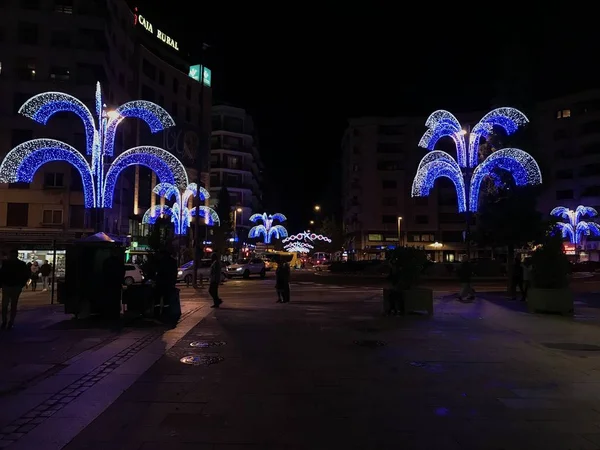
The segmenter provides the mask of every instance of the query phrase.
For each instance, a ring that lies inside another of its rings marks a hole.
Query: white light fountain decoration
[[[296,241],[292,242],[288,242],[285,246],[284,244],[284,250],[291,253],[295,252],[296,253],[309,253],[314,247],[313,245],[303,242]]]
[[[320,241],[330,243],[333,241],[331,239],[325,236],[320,234],[312,233],[309,231],[305,231],[300,233],[290,236],[282,240],[282,243],[305,242],[311,242]]]

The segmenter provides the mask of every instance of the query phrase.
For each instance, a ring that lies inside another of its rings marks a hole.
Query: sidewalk
[[[190,298],[182,300],[182,321],[178,329],[166,331],[162,326],[124,328],[121,332],[111,331],[102,323],[76,321],[64,313],[64,305],[43,305],[45,294],[28,293],[20,306],[14,330],[0,332],[0,346],[2,350],[0,365],[0,447],[60,449],[113,401],[142,373],[187,331],[201,320],[208,311],[207,302],[195,293],[190,293]],[[78,417],[63,420],[62,438],[46,445],[26,443],[28,435],[38,427],[44,425],[51,416],[57,417],[58,412],[79,410]],[[89,401],[89,395],[95,396],[94,401]]]
[[[197,326],[167,352],[111,406],[67,446],[67,450],[119,448],[140,450],[171,449],[416,449],[600,449],[600,352],[581,350],[587,344],[600,343],[600,329],[572,319],[531,315],[482,299],[466,305],[446,297],[437,299],[435,316],[380,317],[381,298],[366,294],[352,297],[336,290],[336,297],[316,298],[296,295],[288,306],[265,303],[263,295],[240,297],[226,303]]]

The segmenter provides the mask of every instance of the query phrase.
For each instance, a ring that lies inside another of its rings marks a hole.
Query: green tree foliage
[[[222,186],[217,196],[217,203],[214,208],[220,219],[220,225],[213,227],[213,234],[212,238],[213,244],[213,249],[223,255],[228,247],[228,240],[232,233],[232,228],[233,224],[232,219],[232,207],[229,193],[226,186]]]
[[[558,233],[552,235],[548,235],[542,245],[533,254],[532,260],[533,270],[532,269],[534,287],[545,289],[559,289],[567,287],[569,283],[570,262],[564,253],[562,239]]]
[[[173,227],[168,217],[162,217],[157,219],[155,223],[151,227],[148,237],[148,245],[153,253],[159,253],[161,250],[170,249],[171,240],[173,236]]]
[[[408,289],[417,285],[424,269],[427,264],[427,257],[425,251],[414,247],[398,247],[393,250],[386,252],[386,259],[391,267],[390,280],[395,288],[403,290]]]
[[[325,243],[321,241],[318,241],[314,243],[316,251],[327,251],[331,252],[340,250],[343,243],[343,233],[341,225],[333,216],[330,217],[325,217],[319,227],[317,227],[316,232],[330,238],[332,240],[331,244]]]

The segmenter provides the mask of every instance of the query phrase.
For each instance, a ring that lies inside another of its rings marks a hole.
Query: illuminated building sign
[[[566,255],[576,255],[576,245],[571,243],[563,243],[563,250]]]
[[[202,76],[204,85],[210,87],[211,85],[211,70],[207,68],[200,65],[194,65],[190,67],[188,76],[196,81],[200,82],[201,68],[203,71]]]
[[[179,51],[178,44],[175,40],[170,37],[160,30],[156,28],[156,33],[154,32],[154,28],[152,24],[148,19],[141,15],[137,15],[137,6],[134,10],[134,26],[140,25],[147,31],[150,33],[155,34],[156,37],[174,49]]]

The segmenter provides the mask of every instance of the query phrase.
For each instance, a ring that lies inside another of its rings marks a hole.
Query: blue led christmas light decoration
[[[115,186],[120,173],[128,167],[135,165],[142,165],[148,167],[154,171],[161,183],[169,183],[175,185],[181,189],[185,189],[188,184],[188,177],[185,168],[177,158],[167,151],[159,147],[145,146],[140,146],[129,149],[119,155],[112,163],[106,173],[104,186],[103,205],[106,208],[112,208],[113,199]]]
[[[284,222],[288,219],[283,214],[279,213],[268,215],[265,213],[261,214],[253,214],[249,220],[254,223],[261,222],[263,223],[251,228],[248,235],[249,238],[259,238],[262,234],[264,243],[267,244],[271,243],[272,238],[279,239],[288,237],[288,233],[285,227],[281,225],[273,225],[274,221]]]
[[[538,164],[529,154],[519,149],[507,148],[494,152],[478,165],[480,140],[490,137],[495,126],[502,128],[509,135],[515,132],[519,126],[529,123],[527,117],[517,109],[505,107],[492,110],[475,125],[470,133],[468,147],[465,143],[465,132],[456,118],[446,110],[435,111],[426,121],[427,130],[418,145],[431,151],[425,155],[419,164],[412,186],[412,197],[428,196],[438,178],[445,177],[450,179],[456,188],[459,212],[476,212],[478,208],[478,200],[482,181],[489,176],[496,184],[500,181],[495,171],[504,170],[511,174],[517,186],[541,184],[542,178]],[[457,161],[448,153],[433,149],[437,142],[444,136],[452,137],[457,147]],[[467,191],[465,181],[470,183]]]
[[[123,168],[133,164],[143,164],[155,171],[161,180],[176,183],[183,188],[188,184],[187,175],[179,160],[164,150],[154,147],[138,147],[128,150],[115,159],[105,176],[105,156],[109,157],[114,155],[114,140],[118,124],[126,117],[136,117],[146,122],[153,134],[175,124],[172,118],[161,106],[145,101],[135,101],[127,103],[113,111],[107,111],[103,101],[101,86],[97,82],[95,97],[95,117],[85,104],[71,95],[59,92],[46,92],[33,96],[20,107],[19,113],[45,125],[54,114],[62,112],[72,112],[80,117],[84,125],[86,137],[86,145],[85,154],[92,156],[91,165],[78,150],[62,142],[46,139],[38,139],[26,142],[16,147],[9,152],[0,166],[0,182],[30,182],[37,169],[47,161],[65,161],[75,166],[81,174],[84,187],[85,203],[86,208],[95,208],[112,207],[112,198],[116,179]]]
[[[82,154],[74,148],[63,142],[51,139],[35,139],[21,144],[10,151],[0,165],[0,183],[11,183],[22,182],[31,183],[36,172],[43,164],[53,161],[67,161],[77,169],[81,176],[83,187],[85,208],[93,208],[95,204],[95,194],[93,178],[88,163]]]
[[[198,196],[202,202],[211,196],[206,189],[197,187],[196,183],[189,184],[182,193],[176,184],[170,183],[158,183],[153,190],[155,194],[168,200],[173,202],[173,206],[162,205],[158,205],[147,210],[142,219],[142,223],[154,224],[159,217],[164,216],[170,216],[174,227],[175,235],[181,235],[186,234],[191,223],[192,217],[196,215],[196,211],[195,207],[188,207],[192,197]],[[206,224],[211,226],[221,224],[218,215],[212,208],[205,206],[200,206],[200,216],[204,218]]]
[[[581,244],[584,236],[600,236],[600,228],[597,223],[580,220],[585,216],[594,217],[598,215],[597,209],[580,205],[574,211],[565,207],[556,207],[549,213],[553,216],[560,217],[569,221],[565,223],[560,222],[556,224],[557,228],[561,231],[562,238],[569,238],[569,241],[574,244]]]

